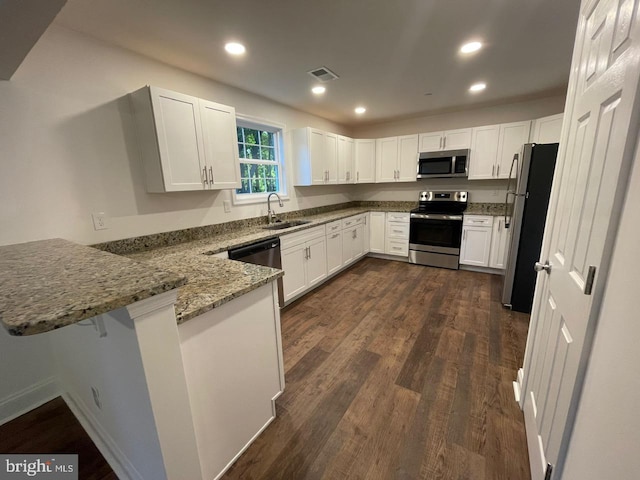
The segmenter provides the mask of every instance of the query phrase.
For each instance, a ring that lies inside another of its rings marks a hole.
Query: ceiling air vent
[[[307,72],[312,76],[318,80],[322,82],[327,82],[339,78],[338,76],[326,67],[319,67]]]

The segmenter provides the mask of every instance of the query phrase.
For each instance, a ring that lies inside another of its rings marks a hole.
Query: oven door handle
[[[411,213],[410,218],[422,219],[431,220],[443,220],[462,221],[463,217],[462,215],[457,215],[435,214],[431,214]]]

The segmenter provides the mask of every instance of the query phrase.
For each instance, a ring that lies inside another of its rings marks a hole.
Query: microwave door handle
[[[450,170],[451,175],[455,174],[456,172],[456,156],[454,155],[452,155],[452,159],[451,172]]]

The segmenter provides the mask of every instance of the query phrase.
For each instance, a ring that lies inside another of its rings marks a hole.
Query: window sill
[[[233,205],[243,205],[260,204],[267,203],[268,194],[253,195],[247,198],[240,198],[234,193],[232,196],[232,201]],[[289,196],[284,194],[278,194],[282,201],[289,201]],[[271,201],[276,201],[277,203],[277,198],[275,198]]]

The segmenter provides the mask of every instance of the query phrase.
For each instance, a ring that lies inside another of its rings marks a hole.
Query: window
[[[235,198],[238,203],[263,200],[269,193],[274,192],[284,194],[285,190],[282,160],[282,127],[257,123],[237,118],[237,141],[238,145],[241,177],[241,187],[235,191]]]

